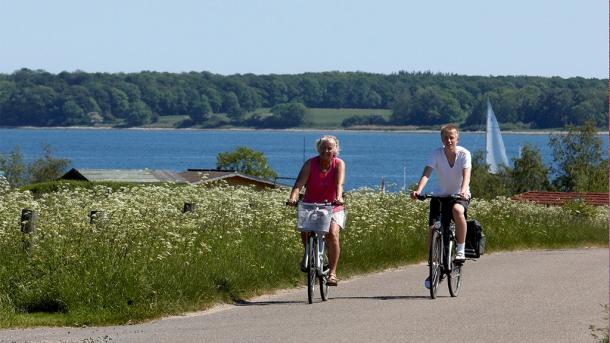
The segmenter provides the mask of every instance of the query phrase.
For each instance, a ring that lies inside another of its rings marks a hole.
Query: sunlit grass
[[[261,192],[246,187],[160,186],[138,186],[115,189],[102,185],[91,188],[66,187],[35,197],[28,191],[12,190],[0,182],[0,327],[39,325],[85,325],[133,322],[169,314],[206,308],[214,304],[248,298],[275,289],[301,285],[305,279],[297,266],[302,250],[295,226],[295,209],[285,207],[286,192],[277,190]],[[339,274],[345,276],[424,260],[427,254],[426,241],[427,203],[412,201],[402,194],[362,189],[346,195],[349,210],[347,228],[342,234],[342,251]],[[546,247],[603,246],[607,244],[607,208],[592,208],[585,212],[513,202],[506,198],[490,201],[473,201],[469,215],[481,222],[487,235],[489,251]],[[32,237],[20,233],[20,213],[24,207],[38,212],[37,231]],[[195,212],[181,213],[185,202],[195,203]],[[92,210],[100,211],[92,224],[88,215]]]

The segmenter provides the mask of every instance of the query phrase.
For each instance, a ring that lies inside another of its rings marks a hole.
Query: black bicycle
[[[430,295],[432,299],[436,298],[438,286],[447,276],[448,280],[448,286],[451,297],[458,296],[461,286],[463,262],[455,262],[456,248],[455,225],[452,218],[449,221],[443,220],[443,207],[448,206],[450,201],[454,199],[459,199],[460,195],[455,195],[443,197],[435,196],[431,194],[427,194],[416,197],[420,200],[430,199],[440,201],[441,207],[441,216],[433,223],[433,227],[429,251],[429,267]],[[444,223],[449,222],[448,228]]]

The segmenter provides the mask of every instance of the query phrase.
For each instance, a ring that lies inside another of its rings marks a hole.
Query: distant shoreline
[[[159,127],[132,127],[120,128],[108,126],[54,126],[50,127],[28,126],[0,126],[0,129],[15,129],[38,130],[50,130],[54,129],[61,130],[123,130],[146,131],[264,131],[275,131],[280,132],[284,131],[291,132],[314,132],[318,131],[333,132],[395,132],[400,133],[404,132],[413,133],[437,133],[439,130],[419,129],[411,126],[405,127],[398,126],[394,128],[380,127],[359,127],[352,129],[343,129],[335,128],[331,129],[317,128],[300,128],[272,129],[266,128],[262,129],[233,127],[229,128],[181,128]],[[556,133],[560,134],[568,132],[563,130],[550,130],[533,130],[529,131],[523,130],[513,131],[507,130],[501,132],[504,134],[528,134],[537,135]],[[486,131],[461,131],[464,133],[484,133]],[[608,131],[598,131],[598,135],[608,135]]]

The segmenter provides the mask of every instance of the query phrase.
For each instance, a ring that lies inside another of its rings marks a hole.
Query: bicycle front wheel
[[[327,253],[327,247],[324,243],[324,250],[322,255],[321,260],[322,275],[319,276],[319,280],[320,294],[323,301],[328,301],[328,293],[329,287],[327,283],[329,270],[328,260]]]
[[[313,299],[315,288],[316,273],[315,254],[315,250],[318,248],[314,245],[316,244],[313,235],[310,235],[308,239],[308,246],[309,252],[307,272],[307,279],[308,299],[308,303],[311,304],[313,303]]]
[[[454,243],[450,253],[450,262],[452,267],[449,276],[448,284],[450,295],[453,297],[457,297],[460,291],[461,287],[462,267],[462,263],[454,263],[455,259],[456,251],[456,246]]]
[[[441,235],[437,230],[433,230],[429,252],[429,265],[430,295],[432,299],[436,298],[438,287],[442,271],[442,260],[443,240]]]

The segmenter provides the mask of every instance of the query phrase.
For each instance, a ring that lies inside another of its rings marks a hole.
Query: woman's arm
[[[345,165],[344,161],[339,159],[337,164],[336,185],[336,198],[335,200],[340,203],[343,203],[343,191],[345,175]]]
[[[299,199],[299,194],[303,186],[305,186],[309,177],[310,171],[310,159],[303,164],[303,165],[292,189],[289,198],[289,202],[295,202]]]

